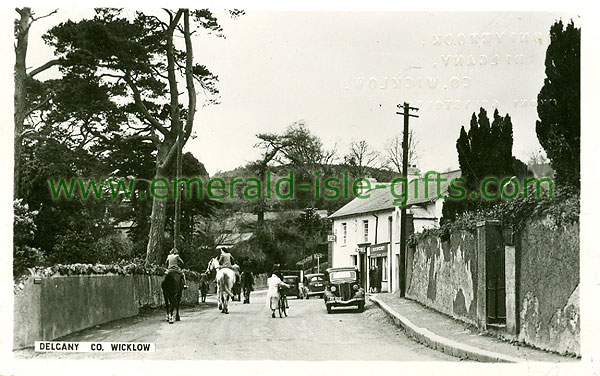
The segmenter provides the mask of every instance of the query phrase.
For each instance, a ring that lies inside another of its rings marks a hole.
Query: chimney
[[[407,169],[408,178],[410,179],[411,177],[420,176],[420,171],[415,163],[414,165],[409,165]]]

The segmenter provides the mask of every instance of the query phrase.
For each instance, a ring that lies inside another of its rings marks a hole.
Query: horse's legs
[[[166,320],[169,321],[169,301],[167,295],[167,294],[163,289],[163,294],[165,303],[166,313]]]
[[[224,313],[226,314],[230,313],[228,311],[228,307],[229,295],[226,294],[225,301],[224,309]]]
[[[217,295],[218,307],[221,312],[223,311],[223,292],[218,284],[217,285]]]

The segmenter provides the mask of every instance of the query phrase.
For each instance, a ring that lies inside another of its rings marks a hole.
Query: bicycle
[[[279,313],[279,317],[282,318],[282,312],[287,318],[287,313],[286,309],[289,308],[285,289],[287,288],[283,287],[279,287]]]

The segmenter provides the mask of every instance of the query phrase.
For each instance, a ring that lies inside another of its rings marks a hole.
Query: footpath
[[[433,310],[417,302],[405,298],[401,298],[394,294],[382,293],[384,294],[369,294],[368,299],[373,302],[389,315],[396,324],[404,329],[408,336],[429,347],[459,358],[483,362],[507,362],[511,363],[526,362],[573,362],[579,360],[575,358],[562,356],[529,347],[509,343],[487,334],[479,332],[476,328]]]

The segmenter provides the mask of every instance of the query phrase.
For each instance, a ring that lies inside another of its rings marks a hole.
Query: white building
[[[369,289],[369,269],[376,264],[381,272],[382,290],[395,292],[399,289],[400,237],[400,226],[401,200],[393,196],[389,183],[379,183],[377,187],[385,186],[385,188],[372,189],[362,195],[369,195],[369,198],[356,198],[329,216],[332,221],[332,232],[335,236],[332,244],[331,267],[357,266],[361,272],[361,283],[365,289]],[[439,198],[436,181],[429,181],[426,189],[423,177],[414,177],[408,185],[407,212],[407,227],[409,231],[421,232],[424,228],[438,227],[444,200]],[[447,194],[449,181],[460,176],[460,170],[440,174],[442,178],[447,180],[440,183],[440,195]],[[400,185],[395,190],[401,192]],[[429,176],[435,178],[434,174]]]

